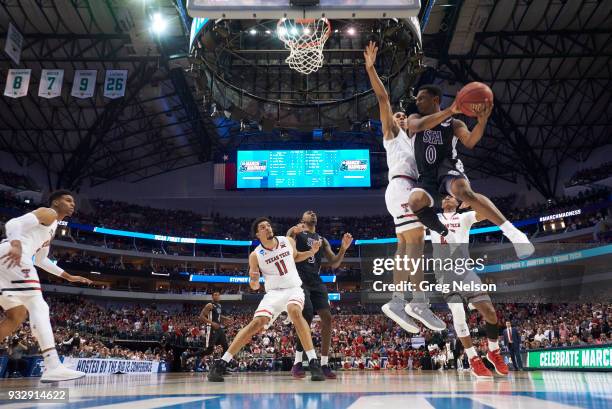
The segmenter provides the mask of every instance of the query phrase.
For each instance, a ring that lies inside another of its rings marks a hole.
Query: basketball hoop
[[[289,64],[290,68],[306,75],[316,71],[322,67],[324,59],[323,50],[325,44],[331,33],[331,25],[328,19],[324,18],[316,19],[300,19],[292,20],[283,18],[277,23],[277,35],[283,42],[290,53],[285,62]]]

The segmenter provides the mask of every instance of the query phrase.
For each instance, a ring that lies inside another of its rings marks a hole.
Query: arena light
[[[161,34],[166,30],[167,26],[167,22],[164,18],[160,12],[157,12],[153,14],[152,19],[152,23],[151,27],[152,31],[156,34]]]
[[[278,36],[281,37],[285,36],[287,33],[286,27],[280,26],[277,31],[278,32]]]
[[[157,273],[153,271],[150,273],[155,276],[163,276],[168,277],[171,275],[168,273]]]
[[[257,34],[257,30],[253,29],[252,28],[249,32],[250,34],[254,36],[255,35]]]
[[[101,273],[96,271],[91,271],[90,274],[101,275]]]
[[[349,27],[347,30],[347,34],[352,36],[356,34],[356,31],[354,27]]]

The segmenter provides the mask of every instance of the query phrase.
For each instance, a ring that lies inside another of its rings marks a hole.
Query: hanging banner
[[[5,43],[5,53],[12,59],[15,64],[19,64],[20,60],[20,55],[22,50],[23,40],[23,36],[12,23],[9,23],[9,26]]]
[[[56,97],[61,96],[62,86],[63,82],[64,70],[62,69],[43,69],[41,72],[41,77],[39,87],[38,96],[45,98],[52,98]]]
[[[74,76],[73,84],[71,94],[73,97],[80,98],[88,98],[93,97],[95,89],[97,73],[97,70],[76,70]]]
[[[9,97],[16,98],[22,97],[27,95],[31,73],[31,69],[9,69],[7,79],[4,95]]]
[[[107,70],[104,85],[104,96],[113,99],[123,97],[125,94],[125,89],[127,82],[128,70]]]

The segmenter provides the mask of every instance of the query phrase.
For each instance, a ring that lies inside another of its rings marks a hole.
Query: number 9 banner
[[[105,97],[113,99],[125,96],[125,90],[127,83],[128,70],[107,70],[104,85],[104,95]]]
[[[96,84],[97,72],[96,70],[76,70],[75,72],[71,94],[74,97],[83,99],[93,97],[95,89]]]
[[[27,95],[30,79],[31,73],[31,69],[10,69],[8,72],[7,80],[5,88],[4,95],[9,97],[16,98],[22,97]]]
[[[52,98],[60,96],[61,94],[64,72],[64,70],[60,69],[59,70],[43,69],[41,73],[38,95],[44,98]]]

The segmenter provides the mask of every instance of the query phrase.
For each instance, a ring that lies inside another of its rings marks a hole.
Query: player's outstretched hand
[[[371,41],[370,41],[364,52],[364,56],[366,69],[368,69],[373,68],[376,60],[378,48],[375,42]]]
[[[74,275],[68,275],[68,277],[66,278],[69,282],[76,283],[84,284],[89,285],[93,284],[93,281],[85,277]]]
[[[345,233],[342,238],[341,248],[345,250],[349,248],[352,243],[353,239],[352,235],[349,233]]]
[[[12,241],[8,253],[0,257],[0,263],[5,264],[8,269],[9,269],[15,266],[20,266],[21,259],[22,255],[22,247],[20,241]]]
[[[306,229],[305,225],[303,222],[299,222],[301,223],[296,224],[292,229],[293,234],[296,235],[301,233],[305,231]]]
[[[486,99],[484,104],[479,104],[477,108],[474,109],[474,111],[477,115],[477,118],[478,122],[483,122],[487,121],[492,112],[493,108],[493,102],[487,99]]]

